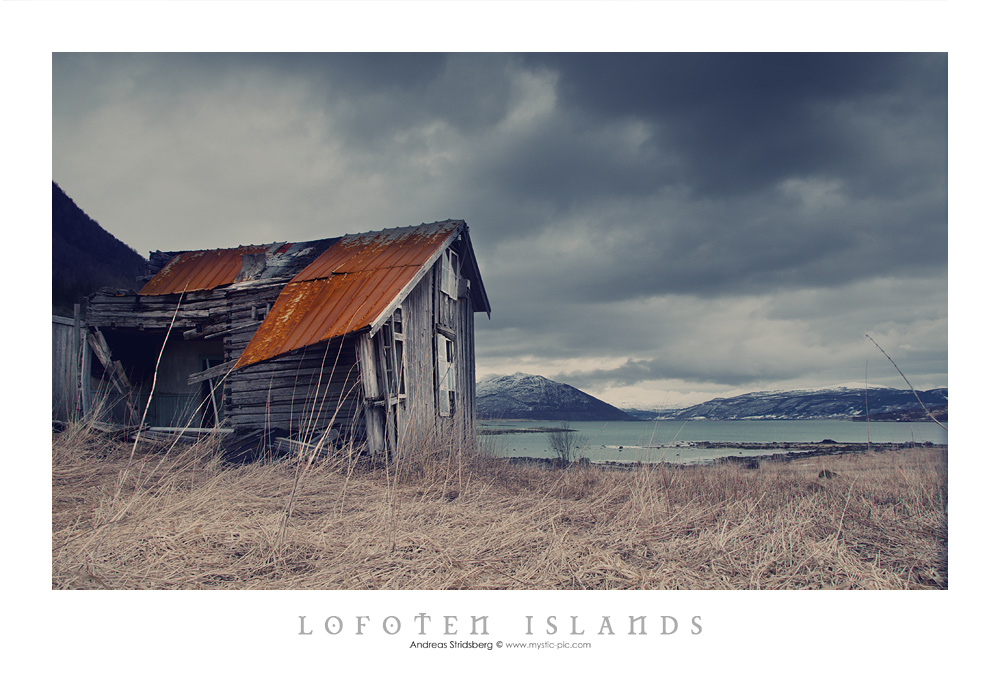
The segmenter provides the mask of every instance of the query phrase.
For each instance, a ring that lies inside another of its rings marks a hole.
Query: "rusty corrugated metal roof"
[[[298,274],[284,289],[236,364],[237,368],[274,357],[286,352],[364,329],[375,324],[388,307],[405,293],[422,270],[465,225],[463,221],[446,222],[346,236],[331,246]]]
[[[292,281],[297,282],[325,277],[335,273],[341,274],[398,267],[422,266],[454,232],[464,224],[460,221],[445,221],[445,222],[345,236],[331,246],[298,274]]]
[[[282,245],[252,245],[233,248],[184,252],[176,256],[163,267],[138,293],[142,295],[161,295],[211,289],[224,285],[232,284],[240,273],[243,265],[243,255],[264,253]]]

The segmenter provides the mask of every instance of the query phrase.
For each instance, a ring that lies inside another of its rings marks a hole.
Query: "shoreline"
[[[656,462],[622,461],[595,461],[585,458],[561,465],[559,459],[553,458],[526,456],[510,456],[498,458],[516,465],[539,466],[550,468],[567,467],[586,467],[606,469],[624,470],[648,467],[675,468],[708,467],[726,464],[738,464],[750,469],[757,469],[761,461],[790,462],[796,460],[833,455],[852,455],[870,452],[875,453],[919,448],[947,450],[947,445],[933,444],[929,442],[883,443],[840,443],[826,440],[822,442],[782,442],[760,443],[710,442],[688,442],[703,448],[741,448],[745,450],[767,450],[775,448],[788,449],[790,452],[749,455],[731,455],[713,459],[683,462],[660,461]]]

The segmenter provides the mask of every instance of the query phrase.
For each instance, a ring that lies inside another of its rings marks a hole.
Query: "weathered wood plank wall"
[[[87,319],[88,325],[100,327],[123,327],[145,329],[167,328],[173,319],[173,328],[181,330],[194,329],[202,325],[223,322],[227,314],[226,305],[226,292],[222,290],[212,290],[170,295],[149,296],[96,294],[91,298]],[[178,301],[183,295],[183,304],[178,310]]]
[[[456,354],[456,392],[457,396],[455,422],[456,436],[463,440],[471,439],[475,432],[475,358],[474,335],[474,316],[471,298],[467,295],[458,299],[456,309],[456,331],[458,340]]]
[[[399,430],[403,442],[417,447],[427,440],[436,437],[435,376],[433,305],[434,268],[420,281],[403,303],[404,359],[407,392],[404,408],[400,411]]]
[[[353,340],[336,339],[328,343],[314,345],[282,357],[242,368],[228,375],[225,382],[224,401],[227,426],[236,427],[262,427],[282,429],[306,438],[311,434],[324,431],[332,421],[340,431],[356,429],[361,402],[360,378]],[[231,331],[225,338],[226,362],[235,361],[250,341],[281,290],[281,285],[265,289],[230,290],[227,323]]]
[[[355,427],[361,405],[360,379],[352,341],[342,345],[338,339],[327,350],[324,345],[315,345],[289,355],[243,368],[229,375],[225,383],[225,411],[228,425],[234,427],[248,426],[284,429],[307,441],[313,433],[322,432],[333,421],[341,431]]]
[[[416,447],[428,440],[451,440],[469,438],[474,432],[475,355],[474,351],[472,303],[468,295],[446,304],[440,288],[440,268],[435,266],[418,284],[403,303],[407,392],[405,410],[401,411],[402,437]],[[456,410],[453,416],[441,416],[439,408],[437,355],[438,323],[453,332],[457,339],[455,351],[456,395]]]
[[[81,375],[83,330],[79,321],[66,317],[53,315],[52,362],[52,419],[67,421],[79,417],[82,412],[80,379]]]

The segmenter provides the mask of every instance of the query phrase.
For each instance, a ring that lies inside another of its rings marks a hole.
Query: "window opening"
[[[262,305],[253,304],[251,311],[251,320],[255,322],[258,321],[263,321],[266,317],[270,310],[271,305],[269,302]]]
[[[386,398],[394,403],[406,396],[404,352],[404,337],[402,315],[402,310],[397,308],[389,322],[383,326],[379,333],[379,339],[385,382]]]
[[[452,416],[455,412],[455,341],[440,333],[437,335],[438,357],[438,367],[439,415],[444,416]]]
[[[452,299],[458,300],[458,276],[459,272],[458,255],[455,251],[448,248],[442,258],[442,267],[441,290]]]
[[[221,425],[223,408],[223,384],[222,377],[206,378],[207,400],[202,399],[204,406],[201,427],[217,427]],[[210,357],[202,359],[203,370],[208,370],[222,363],[224,359],[220,357]]]

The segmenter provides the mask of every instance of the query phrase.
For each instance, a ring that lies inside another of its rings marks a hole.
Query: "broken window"
[[[458,278],[459,274],[458,255],[455,251],[448,248],[442,258],[441,290],[452,299],[458,300]]]
[[[404,339],[402,315],[402,310],[398,307],[394,312],[392,317],[381,329],[379,333],[379,340],[386,392],[386,396],[393,404],[399,399],[405,398],[406,393],[404,363]]]
[[[271,303],[264,303],[262,304],[254,304],[251,309],[251,320],[255,322],[264,320],[269,312],[271,307]]]
[[[455,412],[455,341],[440,332],[437,336],[438,378],[438,391],[439,397],[438,401],[439,415],[444,416],[452,416]]]
[[[222,425],[223,408],[224,402],[223,383],[219,377],[213,377],[204,380],[203,392],[204,396],[202,400],[203,411],[201,427],[216,427]],[[202,364],[205,371],[222,364],[225,359],[221,356],[202,357]]]

